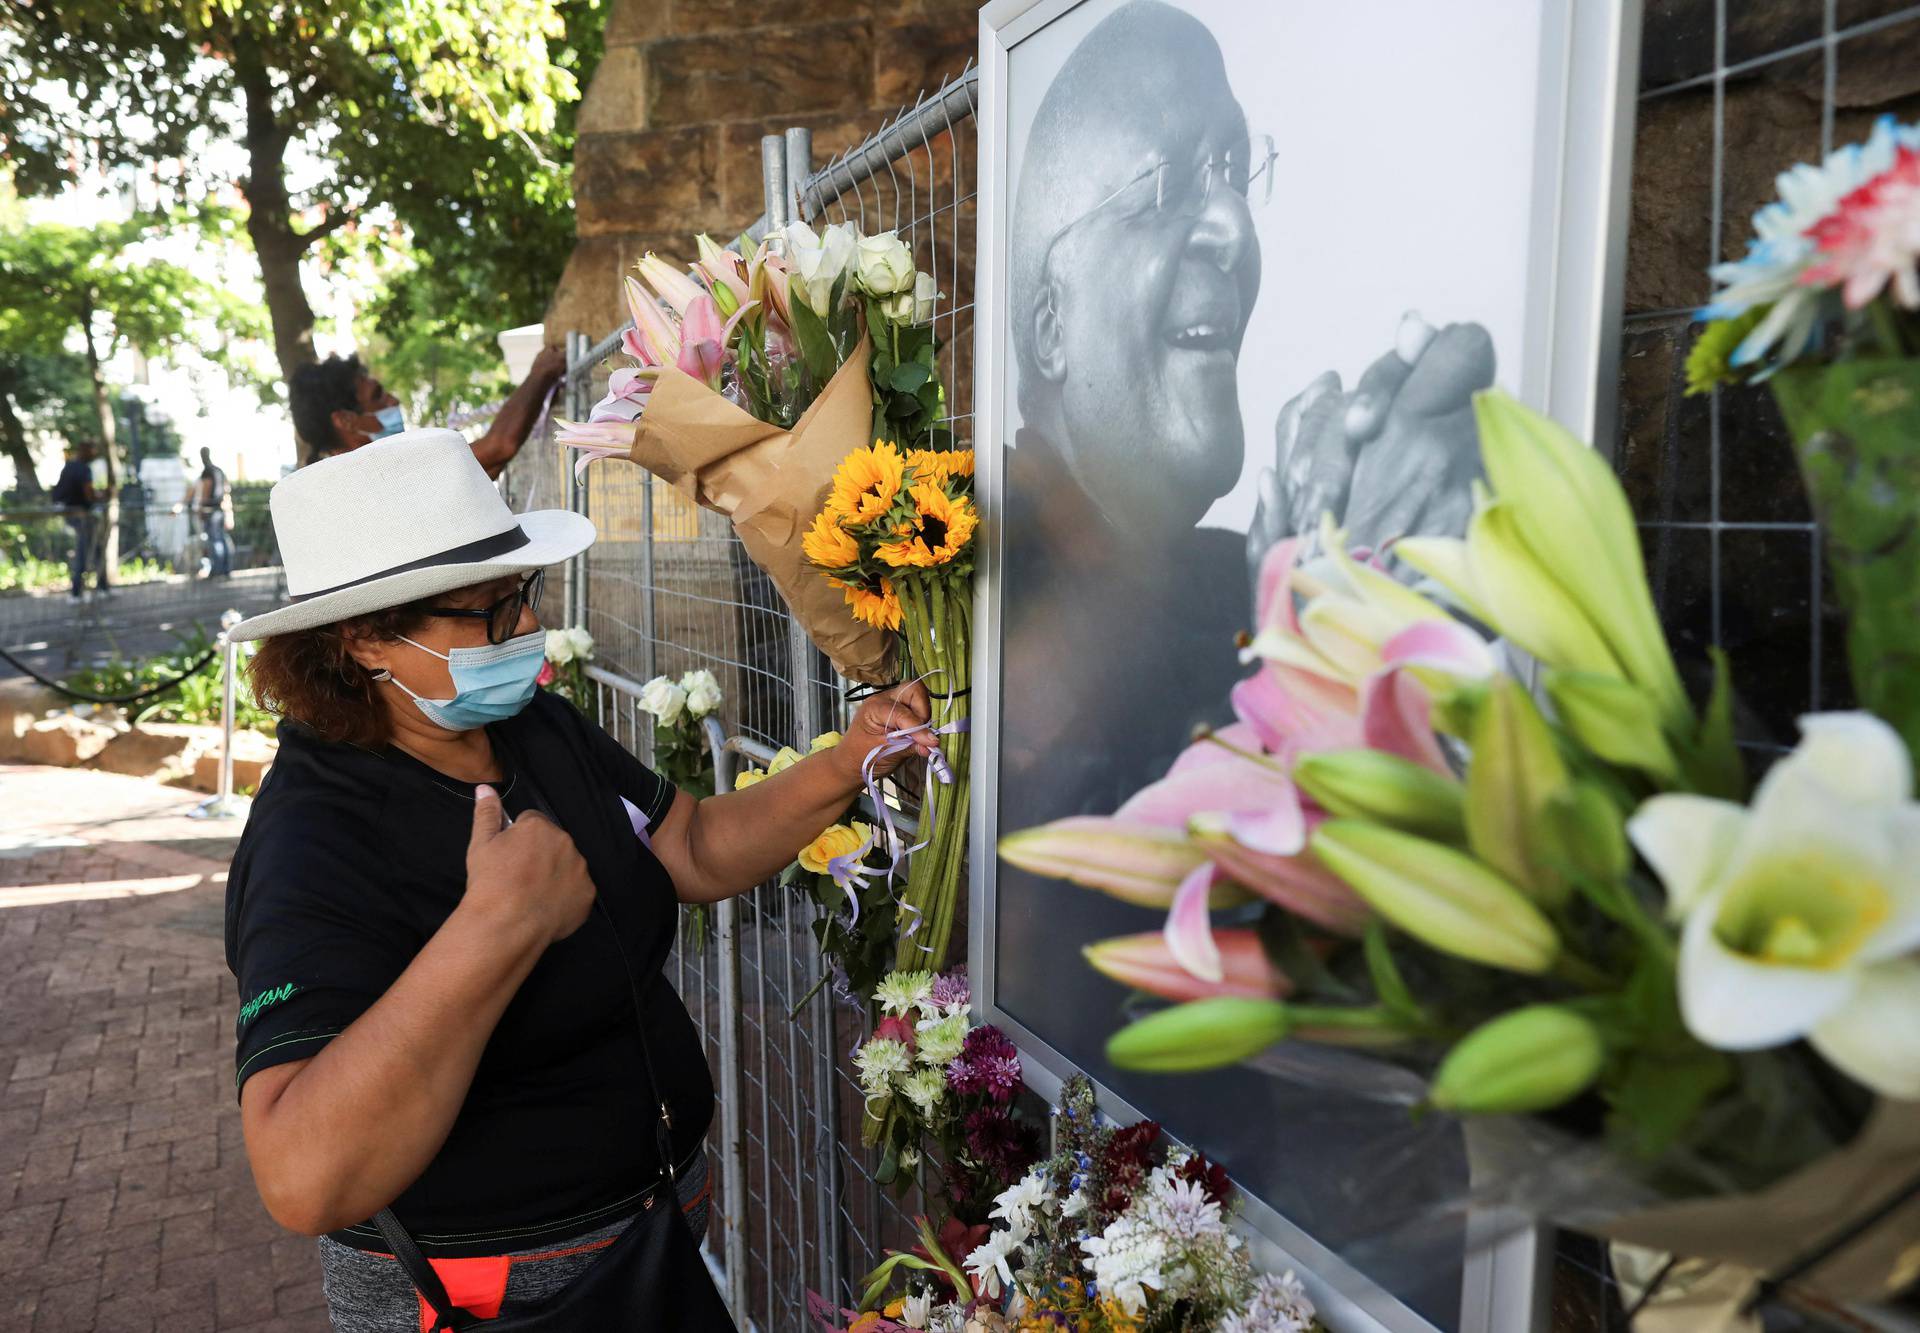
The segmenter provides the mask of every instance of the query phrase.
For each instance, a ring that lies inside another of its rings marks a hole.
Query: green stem
[[[1555,961],[1552,968],[1553,974],[1575,986],[1587,991],[1606,991],[1614,988],[1614,980],[1602,970],[1572,954],[1562,952]]]

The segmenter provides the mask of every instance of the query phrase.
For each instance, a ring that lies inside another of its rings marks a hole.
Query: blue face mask
[[[424,699],[389,674],[384,677],[410,696],[430,722],[450,731],[466,731],[513,717],[525,708],[537,689],[536,681],[545,659],[545,632],[537,630],[496,645],[457,648],[445,655],[403,636],[401,640],[449,663],[455,695],[447,700]]]
[[[403,409],[396,405],[380,409],[374,414],[381,427],[380,431],[371,438],[375,439],[384,438],[401,432],[405,427]]]

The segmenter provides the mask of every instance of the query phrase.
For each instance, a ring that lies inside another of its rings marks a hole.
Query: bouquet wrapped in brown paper
[[[768,574],[799,623],[842,675],[871,685],[891,681],[894,641],[887,625],[863,622],[824,574],[810,566],[800,545],[807,527],[828,496],[836,466],[875,438],[932,443],[945,407],[930,324],[936,293],[928,275],[916,271],[908,247],[891,233],[865,237],[844,223],[818,232],[796,223],[743,256],[699,237],[701,259],[686,271],[649,253],[624,285],[632,320],[621,348],[636,364],[613,371],[607,395],[585,423],[561,422],[560,442],[582,451],[580,467],[598,458],[623,457],[640,464],[699,504],[729,517],[747,552]]]
[[[628,457],[703,506],[729,517],[748,554],[768,575],[798,621],[843,676],[869,684],[892,680],[893,635],[855,619],[838,590],[804,557],[800,539],[831,488],[834,469],[848,450],[864,446],[872,414],[868,383],[869,349],[863,340],[790,431],[756,418],[675,367],[663,367],[633,438]]]

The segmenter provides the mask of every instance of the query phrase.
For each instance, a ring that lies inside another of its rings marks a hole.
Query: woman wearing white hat
[[[777,871],[839,814],[860,786],[859,762],[889,731],[926,722],[925,691],[913,686],[868,700],[840,745],[748,790],[697,801],[676,791],[558,697],[535,690],[544,640],[535,614],[544,570],[592,543],[593,524],[565,510],[511,515],[457,433],[414,430],[310,466],[275,486],[272,508],[291,604],[240,624],[236,639],[265,639],[249,670],[260,703],[283,714],[278,758],[256,801],[229,875],[226,953],[240,984],[237,1076],[249,1162],[267,1209],[288,1228],[320,1237],[330,1314],[340,1331],[452,1328],[499,1316],[492,1328],[730,1328],[693,1249],[706,1200],[703,1143],[713,1094],[699,1035],[662,972],[682,902],[708,902],[744,892]]]

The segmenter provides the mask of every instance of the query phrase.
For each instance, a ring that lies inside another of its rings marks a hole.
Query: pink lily
[[[756,255],[749,276],[749,298],[760,300],[786,325],[791,323],[789,285],[789,270],[785,259],[773,253],[764,243]]]
[[[1214,935],[1222,965],[1218,981],[1200,981],[1175,960],[1161,932],[1151,932],[1109,939],[1085,946],[1082,953],[1095,969],[1119,983],[1178,1002],[1220,996],[1255,998],[1283,998],[1293,992],[1293,981],[1270,962],[1254,929],[1228,929]]]
[[[712,297],[703,292],[695,297],[683,313],[681,330],[682,344],[676,364],[681,371],[718,389],[722,366],[726,360],[726,331]]]
[[[603,458],[629,456],[637,425],[631,422],[609,421],[579,423],[556,418],[556,443],[582,451],[575,465],[576,476],[583,478],[588,464]]]
[[[709,295],[683,271],[649,251],[636,266],[641,278],[665,304],[684,320],[695,299]]]
[[[611,372],[608,394],[594,406],[589,417],[589,423],[614,422],[634,422],[642,414],[648,401],[655,373],[652,369],[621,368]]]
[[[723,286],[733,295],[736,306],[745,304],[749,298],[749,286],[744,262],[739,255],[719,245],[703,233],[695,237],[700,256],[694,267],[707,281],[708,287]]]
[[[674,363],[680,355],[681,341],[679,329],[651,293],[634,278],[628,277],[623,281],[633,325],[623,334],[623,349],[647,366],[659,366]]]
[[[1444,608],[1394,579],[1370,558],[1357,558],[1345,548],[1344,536],[1327,520],[1319,536],[1326,554],[1309,564],[1301,564],[1298,539],[1277,544],[1263,561],[1259,582],[1257,633],[1242,655],[1246,661],[1264,660],[1296,699],[1322,713],[1333,711],[1359,712],[1353,697],[1367,679],[1388,665],[1384,650],[1407,630],[1432,624],[1431,640],[1443,641],[1460,674],[1478,678],[1491,674],[1496,666],[1488,644],[1454,620]]]

